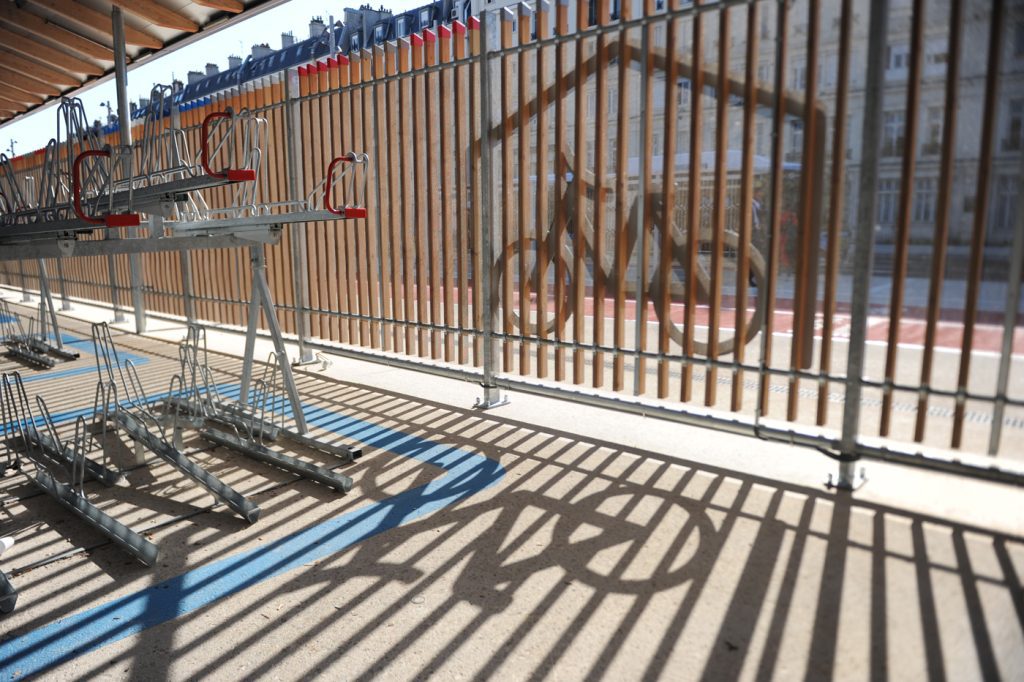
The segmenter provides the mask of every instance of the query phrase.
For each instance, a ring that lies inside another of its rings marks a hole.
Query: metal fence
[[[841,460],[841,483],[853,483],[853,461],[864,455],[1022,483],[1024,451],[1013,436],[1024,427],[1024,340],[1019,317],[1024,226],[1020,209],[1024,104],[1024,3],[994,0],[751,1],[675,3],[587,2],[509,6],[470,21],[444,26],[241,86],[179,113],[193,151],[204,114],[228,106],[260,112],[268,132],[256,202],[269,212],[312,191],[330,160],[346,150],[367,151],[373,161],[366,219],[295,227],[266,250],[271,285],[286,332],[334,350],[483,382],[484,406],[500,403],[502,389],[554,395],[604,406],[814,446]],[[77,258],[47,264],[59,294],[125,305],[134,289],[149,313],[189,316],[222,325],[244,325],[249,286],[244,253],[225,250],[146,255],[137,287],[128,260]],[[0,279],[7,285],[38,289],[37,266],[0,263]],[[15,163],[29,177],[39,160],[29,154]],[[212,189],[205,198],[212,206],[228,203]]]

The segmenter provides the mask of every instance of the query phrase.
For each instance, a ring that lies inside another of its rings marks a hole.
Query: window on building
[[[1008,116],[1006,131],[1006,135],[1003,140],[1002,146],[1004,151],[1019,151],[1022,147],[1022,136],[1024,136],[1024,99],[1017,98],[1009,101],[1007,110]]]
[[[790,120],[787,148],[786,159],[790,161],[798,161],[801,159],[803,147],[803,120]]]
[[[887,48],[887,71],[892,72],[905,72],[909,65],[909,47],[906,45],[892,45]]]
[[[927,108],[922,149],[922,153],[928,155],[935,155],[941,152],[941,141],[943,128],[944,112],[942,107],[933,106]]]
[[[1004,239],[1013,232],[1017,209],[1017,193],[1019,189],[1020,178],[1012,175],[1000,175],[996,181],[992,210],[992,237]]]
[[[1024,20],[1019,20],[1015,22],[1014,39],[1014,52],[1016,56],[1024,56]]]
[[[802,64],[794,65],[791,70],[790,82],[787,83],[787,87],[801,91],[806,87],[806,67]]]
[[[385,29],[384,25],[377,25],[374,29],[374,41],[378,44],[382,43],[385,39]]]
[[[688,79],[680,79],[677,91],[677,102],[680,107],[685,107],[690,105],[691,99],[691,81]]]
[[[902,150],[904,137],[905,116],[903,110],[885,111],[884,114],[883,125],[882,156],[899,156]]]
[[[936,182],[934,178],[920,178],[915,181],[915,190],[912,211],[913,221],[917,223],[924,223],[929,224],[933,222],[935,218],[936,194]]]
[[[899,195],[899,180],[895,178],[882,178],[878,182],[877,224],[884,226],[890,226],[894,224],[896,215]]]

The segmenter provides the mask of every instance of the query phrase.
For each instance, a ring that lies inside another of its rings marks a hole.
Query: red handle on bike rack
[[[208,147],[210,123],[214,120],[222,118],[230,119],[231,115],[230,109],[225,111],[212,112],[205,117],[202,123],[201,135],[202,137],[200,159],[203,170],[211,177],[227,180],[231,182],[252,181],[256,179],[255,169],[226,169],[221,172],[213,171],[209,165],[209,151]]]
[[[140,225],[140,219],[138,214],[131,213],[117,214],[109,214],[101,218],[94,217],[86,215],[81,205],[81,192],[80,171],[81,163],[87,158],[100,156],[109,158],[110,154],[109,150],[86,150],[77,155],[73,163],[72,172],[72,205],[77,216],[82,220],[89,223],[104,225],[108,227],[132,227]]]
[[[338,209],[334,207],[331,198],[331,188],[330,181],[333,176],[334,170],[339,163],[349,162],[353,162],[357,159],[354,153],[349,154],[333,159],[328,167],[326,176],[325,209],[332,214],[348,218],[367,218],[367,210],[363,207],[345,207]]]

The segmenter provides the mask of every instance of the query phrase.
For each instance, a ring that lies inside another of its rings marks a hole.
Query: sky
[[[281,34],[291,31],[298,42],[309,37],[308,23],[313,16],[321,16],[325,22],[333,15],[336,21],[341,20],[344,6],[358,5],[362,0],[341,3],[328,0],[291,0],[283,4],[168,54],[154,59],[128,72],[127,85],[129,100],[136,101],[141,97],[147,97],[154,84],[168,84],[175,79],[185,82],[188,71],[204,71],[206,63],[216,63],[221,70],[226,70],[228,56],[235,55],[245,59],[254,44],[266,43],[276,50],[281,47]],[[53,106],[0,127],[0,151],[11,155],[11,144],[13,140],[14,154],[19,155],[44,147],[56,131],[56,107]],[[107,112],[104,103],[109,102],[115,114],[117,109],[114,80],[112,76],[107,82],[94,87],[80,95],[90,122],[94,120],[106,121]],[[427,4],[430,0],[371,0],[374,7],[381,5],[396,13]]]

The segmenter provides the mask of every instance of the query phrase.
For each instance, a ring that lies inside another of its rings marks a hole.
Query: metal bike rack
[[[77,418],[72,442],[66,444],[59,438],[56,427],[42,399],[37,396],[37,402],[42,414],[37,418],[32,410],[19,373],[14,373],[0,375],[0,401],[2,409],[3,426],[9,452],[6,468],[20,470],[40,489],[52,497],[66,509],[110,539],[122,549],[145,565],[150,566],[157,560],[157,549],[155,545],[90,502],[85,491],[84,480],[86,470],[95,475],[96,464],[89,459],[93,445],[88,423],[83,415]],[[33,464],[34,474],[29,474],[24,468],[20,456],[22,451]],[[60,470],[67,476],[66,482],[61,480],[50,470]],[[45,427],[47,435],[44,439],[37,430],[40,423]],[[104,405],[101,415],[108,410]]]
[[[361,449],[353,446],[332,444],[307,435],[285,425],[285,407],[289,399],[285,384],[290,376],[283,371],[288,359],[281,353],[272,353],[261,377],[255,383],[249,400],[230,401],[221,396],[213,379],[208,360],[205,327],[190,325],[185,340],[178,349],[182,372],[172,379],[170,394],[165,404],[165,415],[174,425],[175,438],[179,437],[182,419],[190,419],[190,424],[199,428],[199,435],[210,442],[232,449],[252,458],[344,492],[352,489],[352,479],[323,466],[316,465],[270,449],[264,443],[282,438],[338,457],[344,462],[351,462],[361,455]]]
[[[101,382],[120,386],[124,393],[126,401],[117,405],[113,415],[116,423],[137,445],[149,450],[180,472],[200,485],[248,522],[253,523],[259,519],[260,508],[212,474],[192,461],[168,441],[162,421],[149,410],[151,403],[146,396],[133,363],[129,360],[121,361],[114,344],[107,324],[103,322],[92,324],[92,337],[97,360],[97,369]]]

